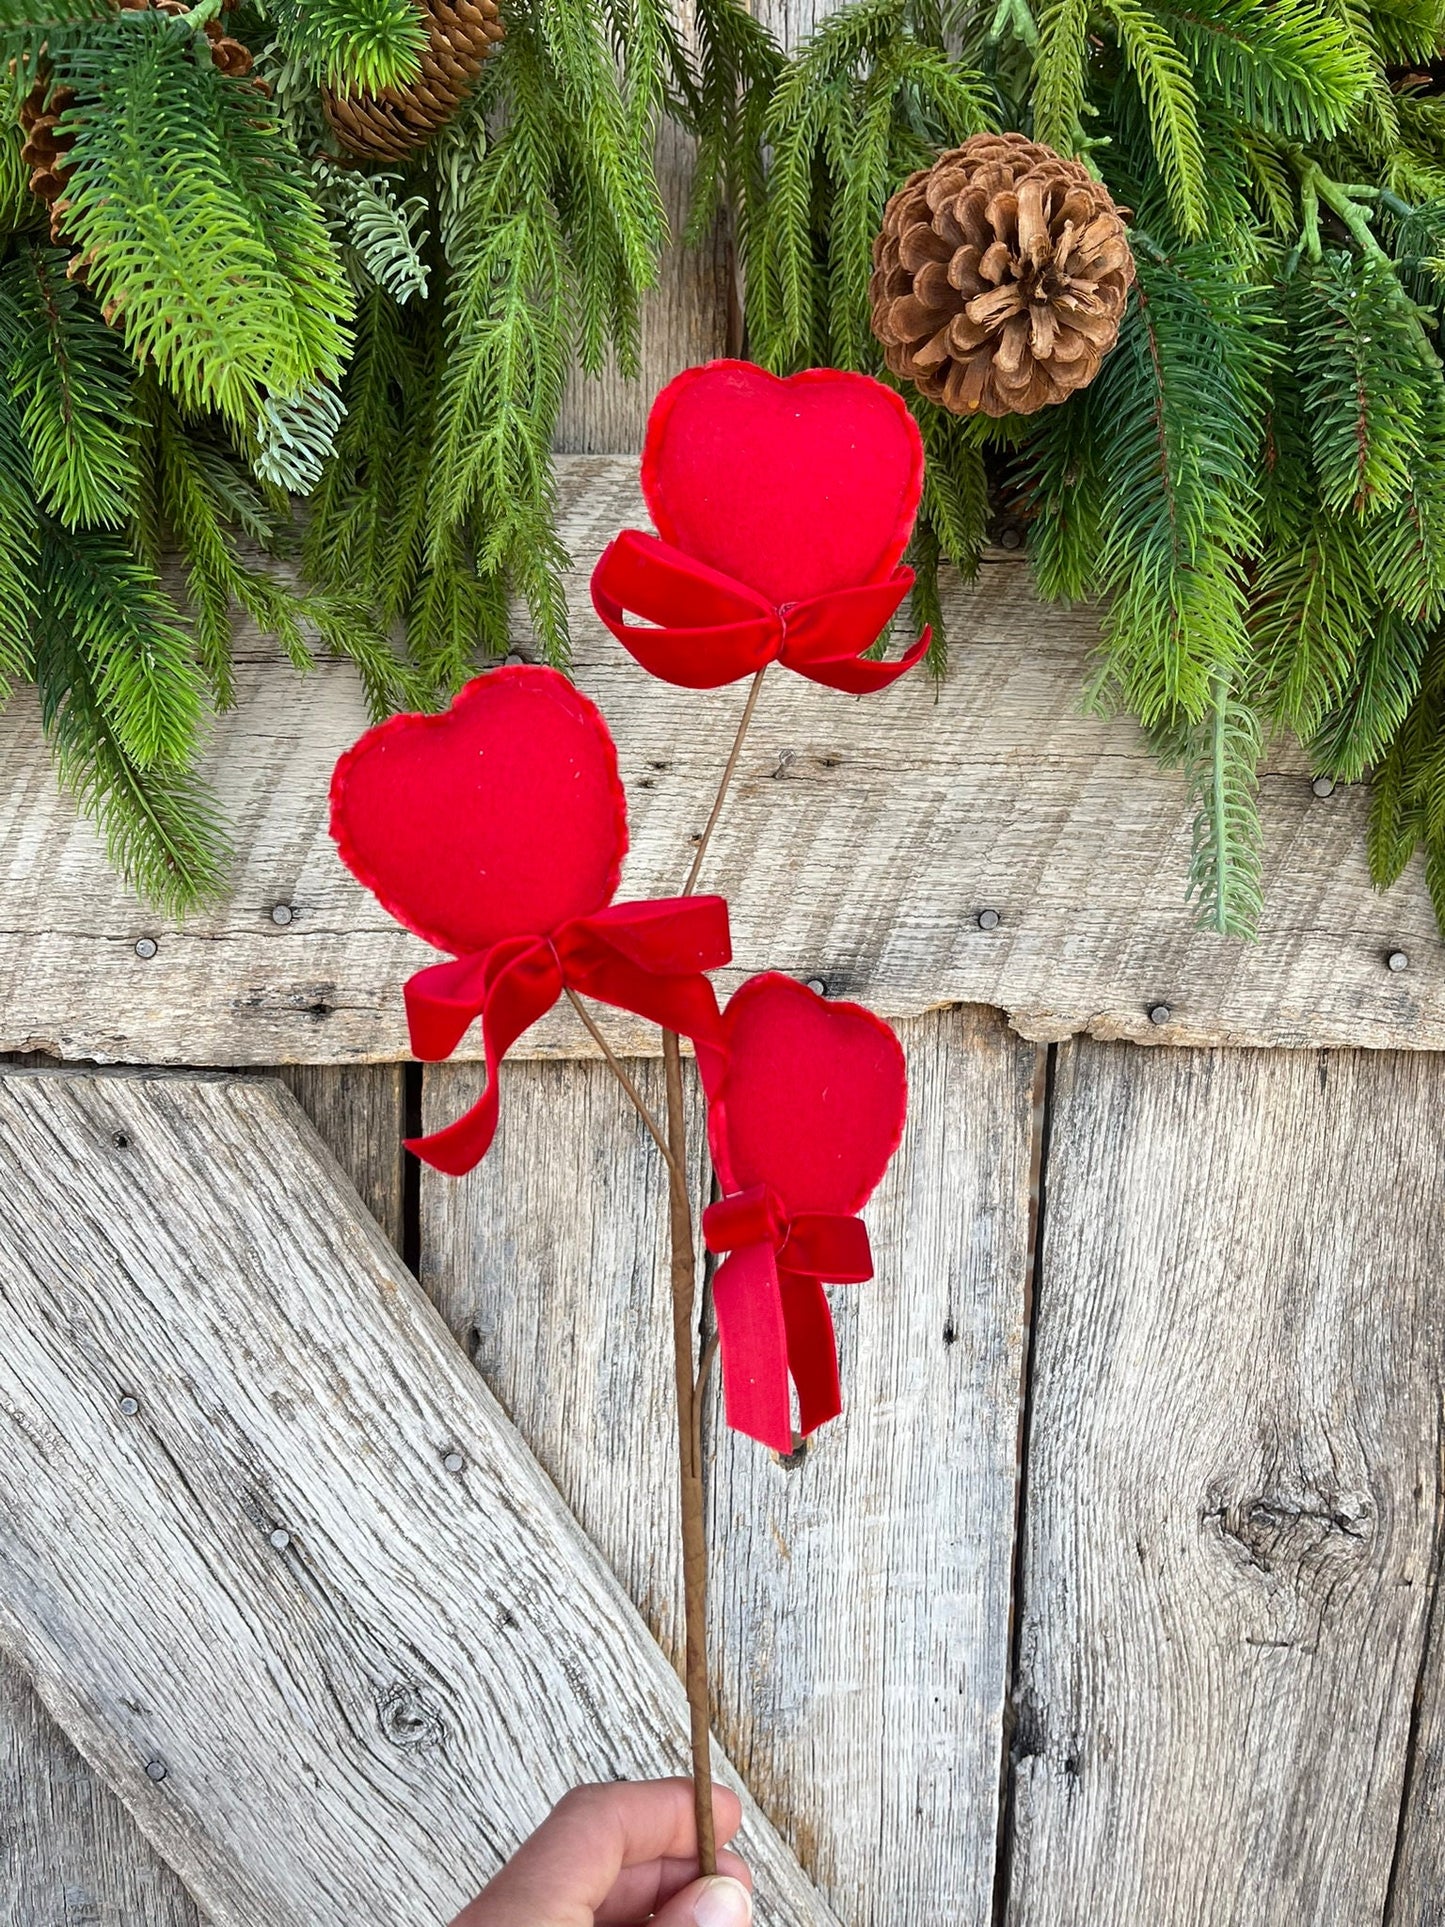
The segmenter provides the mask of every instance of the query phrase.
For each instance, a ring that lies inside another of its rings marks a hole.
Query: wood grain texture
[[[96,1777],[43,1709],[22,1669],[0,1656],[0,1872],[0,1927],[180,1927],[202,1927],[194,1903],[115,1797]],[[288,1066],[280,1073],[394,1245],[401,1245],[402,1070],[399,1066]]]
[[[205,1927],[189,1894],[137,1830],[126,1810],[53,1724],[20,1667],[0,1660],[0,1927]]]
[[[526,1449],[366,1214],[335,1163],[276,1081],[41,1073],[0,1076],[0,1140],[10,1178],[0,1199],[0,1490],[0,1634],[33,1673],[42,1698],[221,1927],[439,1927],[573,1780],[675,1771],[685,1756],[685,1709],[675,1676]],[[764,1921],[809,1923],[832,1918],[754,1810],[746,1850],[761,1876]]]
[[[366,1208],[398,1252],[403,1244],[404,1068],[399,1065],[285,1065],[277,1071],[356,1190]]]
[[[1445,958],[1416,868],[1383,899],[1370,890],[1364,859],[1364,791],[1315,798],[1297,755],[1271,753],[1263,774],[1268,909],[1254,946],[1198,932],[1182,895],[1191,828],[1179,778],[1155,768],[1132,723],[1082,716],[1078,701],[1095,635],[1089,615],[1037,605],[1023,563],[998,562],[949,598],[956,666],[941,687],[915,674],[889,693],[856,702],[776,670],[766,685],[733,798],[709,857],[707,882],[732,898],[737,974],[768,966],[814,976],[894,1017],[961,1000],[995,1005],[1031,1038],[1085,1031],[1149,1041],[1445,1047]],[[400,984],[434,954],[393,924],[342,870],[324,829],[332,762],[366,723],[352,671],[330,663],[303,683],[258,644],[238,664],[239,707],[217,723],[212,764],[242,852],[226,904],[173,930],[139,907],[111,877],[95,835],[58,796],[32,707],[18,697],[0,718],[0,819],[13,826],[0,843],[0,1047],[121,1061],[236,1064],[386,1060],[407,1055]],[[677,889],[742,701],[736,688],[701,697],[648,679],[599,627],[586,605],[586,573],[607,535],[641,515],[630,459],[573,457],[561,462],[578,678],[611,721],[630,794],[633,845],[623,889],[640,896]],[[587,1043],[568,1011],[539,1026],[523,1047],[543,1055],[583,1052]],[[641,1026],[618,1034],[635,1055],[655,1049],[655,1034]],[[138,936],[158,938],[158,955],[144,963],[133,951]],[[1001,926],[986,933],[974,920],[985,905],[999,909]],[[1397,976],[1384,961],[1398,947],[1412,964]],[[277,901],[298,912],[284,928],[270,920]],[[1146,1013],[1163,1001],[1174,1016],[1157,1029]]]
[[[1150,1052],[1081,1043],[1061,1051],[1052,1124],[1025,1499],[1025,1553],[1015,1746],[1010,1927],[1354,1927],[1383,1917],[1402,1791],[1411,1705],[1440,1548],[1442,1321],[1438,1284],[1445,1132],[1441,1062],[1425,1056]]]
[[[878,1275],[873,1285],[835,1294],[847,1410],[797,1461],[784,1462],[723,1428],[716,1382],[709,1397],[706,1449],[713,1559],[711,1620],[718,1737],[849,1927],[916,1921],[920,1927],[986,1927],[991,1918],[1009,1599],[1027,1221],[1030,1087],[1034,1056],[992,1013],[951,1011],[904,1024],[912,1100],[904,1147],[868,1213]],[[603,1066],[527,1064],[505,1068],[501,1128],[489,1163],[461,1183],[425,1171],[422,1181],[424,1280],[573,1510],[666,1645],[681,1641],[662,1163]],[[475,1090],[476,1072],[448,1067],[426,1072],[427,1128],[453,1115]],[[659,1066],[632,1064],[647,1094],[660,1096]]]

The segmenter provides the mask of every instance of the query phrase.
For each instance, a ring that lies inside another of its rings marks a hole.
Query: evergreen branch
[[[1238,699],[1229,677],[1221,672],[1213,677],[1209,707],[1200,721],[1158,741],[1166,760],[1181,762],[1195,809],[1187,892],[1198,904],[1200,924],[1222,935],[1252,939],[1263,910],[1263,831],[1258,808],[1258,767],[1262,751],[1260,723],[1254,710]]]
[[[1111,683],[1147,725],[1176,713],[1193,720],[1204,715],[1218,671],[1230,672],[1245,650],[1243,563],[1257,548],[1258,469],[1270,351],[1224,252],[1200,245],[1164,263],[1139,255],[1139,296],[1126,317],[1118,345],[1095,384],[1098,468],[1105,481],[1100,513],[1103,541],[1095,580],[1114,597],[1104,622]]]
[[[69,646],[85,667],[88,696],[118,752],[133,771],[184,770],[192,760],[203,715],[203,692],[189,638],[156,577],[138,562],[123,539],[103,531],[67,530],[53,521],[43,528],[38,595],[47,622],[65,631]]]
[[[132,508],[134,465],[130,393],[133,374],[120,343],[65,271],[67,257],[62,250],[21,244],[0,276],[0,298],[5,301],[11,347],[7,372],[12,396],[21,409],[20,427],[28,448],[32,481],[42,506],[68,527],[123,524]]]
[[[1207,231],[1209,211],[1206,185],[1208,168],[1190,68],[1170,34],[1140,0],[1101,0],[1147,109],[1156,158],[1180,232],[1187,238],[1195,238]]]
[[[336,388],[317,382],[293,397],[266,397],[258,420],[255,471],[262,481],[295,494],[308,495],[317,486],[333,451],[345,407]]]
[[[1323,504],[1330,512],[1367,516],[1398,503],[1408,487],[1422,429],[1423,387],[1431,374],[1424,362],[1418,321],[1403,298],[1391,266],[1373,255],[1355,256],[1331,250],[1296,277],[1292,300],[1294,358],[1309,423],[1313,458]]]
[[[1180,0],[1162,0],[1159,11],[1201,85],[1253,133],[1311,140],[1341,131],[1375,79],[1377,68],[1357,39],[1314,0],[1215,0],[1196,6]]]
[[[269,102],[195,57],[184,21],[150,12],[120,14],[112,39],[56,58],[57,77],[78,90],[84,103],[65,116],[75,133],[65,220],[86,254],[88,278],[107,315],[117,318],[133,356],[154,361],[164,380],[187,406],[217,409],[242,432],[248,431],[267,392],[290,394],[339,372],[351,299],[320,217]]]
[[[38,529],[28,455],[18,411],[7,393],[0,387],[0,706],[9,699],[11,680],[24,678],[32,672],[32,634],[35,605],[34,585],[38,558]],[[0,325],[7,325],[6,301],[0,290]]]
[[[225,834],[210,794],[186,766],[157,768],[137,761],[116,724],[112,707],[97,687],[93,660],[75,633],[71,618],[72,546],[89,538],[68,535],[52,524],[43,545],[36,638],[36,670],[44,724],[63,786],[103,832],[110,861],[139,893],[169,914],[180,915],[221,894],[229,857]]]
[[[323,156],[311,161],[311,174],[332,233],[363,289],[370,283],[380,287],[400,304],[426,295],[429,270],[423,253],[427,243],[428,201],[420,195],[399,199],[400,176],[387,173],[364,174],[338,167]]]
[[[411,85],[420,76],[420,57],[428,42],[423,17],[411,0],[265,0],[266,12],[275,25],[279,43],[287,54],[301,63],[316,80],[341,94],[370,93]]]
[[[1358,653],[1353,683],[1340,705],[1324,716],[1308,748],[1314,767],[1341,782],[1358,782],[1387,754],[1418,693],[1429,633],[1390,614],[1378,617]]]
[[[1091,0],[1052,0],[1042,10],[1038,28],[1039,40],[1035,60],[1033,98],[1033,137],[1067,155],[1078,153],[1081,145],[1081,124],[1087,94]]]

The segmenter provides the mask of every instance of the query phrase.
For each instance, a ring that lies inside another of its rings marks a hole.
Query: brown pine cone
[[[1083,166],[1017,134],[977,135],[909,179],[890,201],[874,249],[870,295],[874,328],[891,371],[955,413],[1032,414],[1091,382],[1116,339],[1135,272],[1121,209]]]
[[[56,206],[73,171],[63,160],[74,140],[73,133],[59,131],[57,121],[76,99],[73,88],[51,87],[48,77],[37,80],[20,104],[19,117],[25,138],[21,148],[21,159],[30,169],[30,190],[51,208],[52,239],[59,240]]]
[[[407,87],[387,89],[378,94],[343,95],[323,89],[325,116],[344,148],[357,157],[367,159],[399,159],[426,143],[458,110],[490,53],[505,35],[496,0],[417,0],[428,34],[428,43],[421,53],[419,78]]]

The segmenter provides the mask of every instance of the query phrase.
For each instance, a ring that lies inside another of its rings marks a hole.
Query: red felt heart
[[[726,1188],[739,1191],[763,1183],[776,1192],[789,1216],[805,1212],[850,1213],[860,1208],[877,1184],[901,1138],[906,1105],[906,1068],[901,1046],[892,1028],[858,1004],[829,1002],[791,978],[767,972],[749,979],[731,998],[723,1016],[724,1072],[712,1114],[715,1157]]]
[[[684,371],[660,392],[651,412],[642,462],[642,487],[656,527],[663,540],[756,590],[777,606],[884,579],[893,571],[907,543],[922,494],[923,452],[919,430],[901,396],[868,376],[819,368],[782,379],[742,361],[722,360]]]
[[[398,715],[363,736],[337,763],[331,786],[331,829],[345,863],[391,914],[423,939],[457,956],[482,951],[505,937],[548,934],[569,918],[595,912],[611,902],[627,845],[626,811],[614,746],[600,711],[564,677],[551,669],[514,665],[492,671],[465,685],[444,715]]]

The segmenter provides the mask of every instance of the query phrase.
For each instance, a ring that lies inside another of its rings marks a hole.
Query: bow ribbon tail
[[[775,1253],[769,1244],[759,1243],[731,1252],[718,1267],[713,1280],[714,1306],[718,1329],[726,1416],[730,1427],[781,1453],[790,1453],[793,1444],[788,1365],[788,1331]]]
[[[458,998],[465,984],[473,993],[472,1015],[481,1018],[487,1081],[481,1096],[462,1116],[436,1133],[405,1140],[407,1149],[446,1175],[459,1176],[472,1169],[489,1150],[498,1121],[498,1071],[504,1052],[559,999],[563,987],[561,970],[551,948],[534,940],[497,946],[482,959],[468,958],[419,973],[407,985],[408,1014],[417,1055],[447,1056],[465,1030]],[[438,1043],[452,1036],[448,1049],[426,1053],[419,1046]]]
[[[787,1365],[798,1394],[800,1435],[806,1436],[842,1411],[842,1404],[835,1332],[831,1312],[821,1279],[804,1273],[780,1270],[778,1275],[786,1339]]]
[[[913,570],[902,566],[884,581],[831,592],[790,606],[784,614],[784,638],[779,657],[783,664],[815,682],[854,695],[873,693],[895,682],[925,655],[931,641],[931,627],[896,661],[865,660],[862,653],[878,641],[915,580]]]
[[[777,657],[783,628],[776,609],[757,593],[651,535],[626,529],[604,551],[590,579],[593,605],[601,621],[650,674],[680,686],[701,689],[721,687],[752,673]],[[627,621],[628,610],[642,619],[644,626]]]

